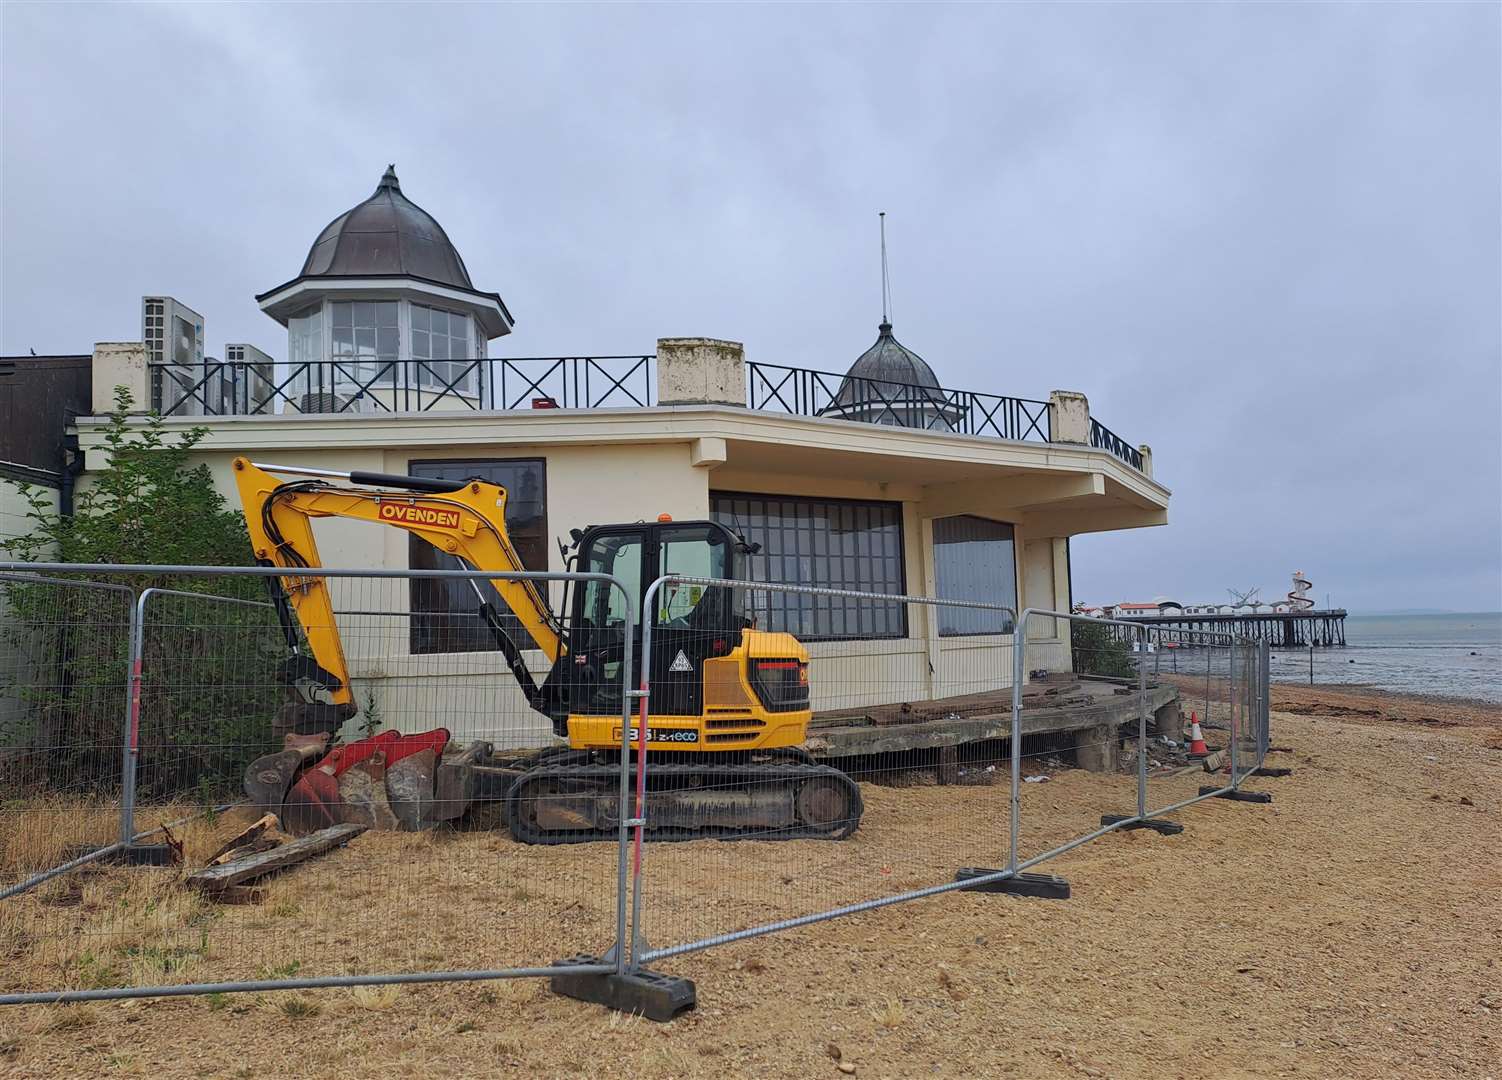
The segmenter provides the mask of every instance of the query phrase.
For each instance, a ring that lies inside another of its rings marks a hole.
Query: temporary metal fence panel
[[[650,586],[643,603],[644,671],[653,727],[671,728],[679,687],[660,683],[676,671],[688,682],[713,682],[700,668],[740,646],[742,626],[789,633],[807,645],[812,720],[806,745],[820,766],[836,765],[858,789],[862,817],[855,832],[811,829],[807,813],[833,818],[832,779],[810,772],[804,786],[780,791],[774,781],[719,775],[673,762],[674,733],[637,726],[638,752],[648,763],[638,775],[638,885],[633,895],[636,960],[643,962],[954,889],[956,869],[974,867],[1016,875],[1109,831],[1151,821],[1205,798],[1201,787],[1229,790],[1231,777],[1207,779],[1200,763],[1158,761],[1177,721],[1181,690],[1149,678],[1146,632],[1136,624],[1049,611],[1026,611],[1016,620],[1000,606],[796,586],[669,575]],[[670,793],[678,783],[690,789],[702,807],[740,801],[749,818],[735,844],[653,842],[673,839]],[[1233,641],[1219,637],[1199,643],[1205,675],[1192,686],[1230,722]],[[727,719],[719,738],[749,740],[762,729]],[[945,653],[974,652],[957,680]],[[747,750],[726,759],[747,764],[776,758]],[[802,794],[826,783],[824,802]],[[1006,622],[1003,629],[975,625],[992,617]]]
[[[209,808],[242,801],[245,767],[261,756],[281,749],[275,730],[277,715],[289,693],[279,677],[279,666],[288,654],[278,618],[260,579],[204,575],[182,582],[211,592],[147,587],[137,598],[138,666],[133,665],[132,713],[126,743],[126,792],[120,834],[127,842],[136,832],[181,818],[189,807]]]
[[[134,592],[128,585],[28,571],[0,572],[0,792],[0,895],[57,865],[115,841],[119,829],[123,767],[123,727],[127,720],[127,689]]]
[[[617,646],[571,657],[604,671],[565,677],[615,698],[620,757],[606,769],[616,792],[590,795],[614,842],[533,847],[510,836],[510,823],[566,814],[576,789],[543,789],[536,800],[480,802],[461,822],[425,832],[369,830],[341,849],[258,883],[246,906],[218,905],[186,882],[188,872],[259,812],[239,802],[245,765],[333,702],[308,682],[312,639],[327,629],[301,618],[290,637],[259,590],[280,572],[260,568],[114,567],[129,587],[50,581],[0,565],[6,600],[23,616],[8,620],[5,769],[23,783],[5,809],[0,925],[11,948],[0,1003],[555,974],[556,959],[632,945],[571,970],[603,973],[742,938],[957,889],[956,871],[972,866],[1014,876],[1108,832],[1160,819],[1243,780],[1263,759],[1268,739],[1267,648],[1232,640],[1179,641],[1178,674],[1163,673],[1159,642],[1138,625],[993,604],[671,575],[645,592],[638,669],[631,592],[607,575],[489,575],[459,571],[298,571],[295,588],[326,580],[349,674],[350,698],[337,718],[343,738],[448,727],[456,744],[486,743],[491,781],[503,787],[559,742],[456,599],[493,576],[530,579],[540,588],[602,588],[618,593]],[[1180,710],[1197,715],[1209,742],[1235,754],[1233,774],[1213,774],[1171,752]],[[183,867],[119,867],[93,853],[118,853],[121,835],[182,844]],[[740,677],[750,628],[759,629],[749,682]],[[694,729],[696,755],[674,759],[686,729]],[[523,654],[539,675],[548,663],[533,649]],[[802,692],[816,719],[805,733]],[[803,684],[799,641],[810,657]]]
[[[1263,662],[1264,643],[1240,639],[1236,645],[1239,659],[1238,676],[1233,688],[1238,707],[1235,726],[1235,742],[1236,752],[1234,774],[1238,783],[1264,765],[1264,718],[1261,706],[1262,697],[1261,688],[1266,684],[1266,672]]]
[[[558,745],[551,721],[529,705],[478,618],[463,613],[494,578],[527,579],[541,589],[603,588],[620,594],[621,641],[602,682],[614,681],[615,719],[624,731],[629,698],[621,691],[635,642],[623,586],[602,574],[481,574],[464,571],[297,571],[293,589],[327,582],[349,678],[350,701],[334,710],[338,738],[345,743],[384,732],[450,731],[448,758],[471,746],[486,767],[473,776],[475,805],[443,805],[441,790],[421,786],[438,764],[417,756],[417,791],[432,794],[404,806],[398,764],[385,774],[386,825],[438,822],[434,828],[371,828],[338,849],[256,882],[250,891],[211,894],[187,880],[225,841],[261,816],[242,787],[250,761],[328,720],[335,695],[310,683],[309,660],[329,661],[309,645],[327,629],[306,613],[292,625],[296,662],[263,584],[278,573],[260,568],[135,568],[130,580],[170,582],[138,594],[139,633],[132,635],[130,589],[89,589],[113,603],[118,616],[61,601],[68,589],[54,586],[30,623],[34,636],[88,641],[113,664],[81,699],[75,682],[68,730],[88,734],[30,741],[13,761],[35,779],[26,796],[6,804],[6,879],[61,862],[69,852],[49,838],[61,814],[98,817],[97,845],[113,839],[122,815],[135,836],[183,845],[181,866],[91,866],[92,873],[60,874],[0,903],[0,919],[15,951],[0,985],[0,1002],[378,982],[552,974],[561,957],[606,954],[625,920],[626,758],[618,752],[604,771],[617,827],[610,842],[546,848],[516,841],[508,829],[512,815],[529,816],[503,799],[513,779]],[[26,700],[51,701],[57,677],[17,661],[12,666]],[[91,773],[55,768],[55,748],[94,752],[102,763]],[[551,666],[541,649],[522,653],[540,681]],[[624,956],[575,967],[579,972],[616,970]],[[34,708],[25,721],[34,727],[54,714]]]
[[[1262,640],[1257,643],[1258,659],[1258,670],[1254,689],[1258,721],[1257,732],[1259,762],[1265,762],[1270,748],[1270,683],[1271,679],[1270,646],[1266,640]]]
[[[1019,738],[1013,767],[1017,777],[1016,843],[1009,851],[1009,866],[1024,867],[1102,829],[1104,817],[1132,818],[1144,812],[1147,759],[1137,748],[1153,737],[1155,686],[1151,682],[1139,626],[1063,612],[1027,610],[1019,617],[1019,636],[1029,647],[1017,657],[1012,691]],[[1070,674],[1064,684],[1050,687],[1049,666],[1036,659],[1051,651],[1067,659],[1061,667]]]
[[[1154,705],[1170,694],[1175,698],[1172,704],[1157,706],[1145,748],[1145,803],[1149,813],[1170,814],[1198,797],[1202,788],[1228,786],[1230,782],[1233,668],[1239,672],[1244,644],[1221,632],[1142,627],[1148,652],[1137,657],[1149,667],[1148,684],[1163,691],[1150,694]],[[1162,653],[1172,653],[1175,672],[1163,669]],[[1193,739],[1196,722],[1204,747],[1198,747]]]
[[[1248,693],[1251,682],[1251,650],[1233,645],[1229,651],[1226,720],[1226,738],[1228,746],[1228,760],[1225,767],[1227,775],[1238,784],[1256,767],[1256,749],[1254,741],[1249,741],[1252,731]]]
[[[999,865],[1006,853],[1010,801],[1007,746],[1015,613],[1005,605],[677,575],[653,582],[644,595],[642,660],[647,696],[636,727],[644,824],[636,933],[653,948],[640,956],[651,959],[846,911],[888,903],[924,890],[953,888],[958,868]],[[687,809],[719,815],[725,841],[681,827]],[[673,717],[697,715],[707,716],[703,744]],[[806,682],[798,664],[800,642],[808,651]],[[803,701],[814,715],[805,743]],[[749,684],[736,677],[744,662],[750,664]],[[641,721],[650,712],[651,739]]]

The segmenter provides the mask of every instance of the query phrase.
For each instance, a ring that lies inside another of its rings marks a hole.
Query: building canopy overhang
[[[596,446],[617,456],[633,445],[685,444],[691,467],[710,471],[709,485],[722,490],[759,489],[798,494],[857,487],[876,497],[912,501],[924,518],[968,514],[1021,524],[1045,535],[1060,536],[1166,524],[1169,490],[1104,450],[1076,444],[1044,444],[883,426],[846,420],[767,413],[717,405],[611,409],[419,412],[398,414],[326,414],[225,417],[218,419],[198,447],[199,452],[258,453],[268,460],[296,460],[307,453],[411,448],[414,453],[507,454],[556,446]],[[103,453],[104,421],[79,420],[83,448]],[[192,426],[196,417],[169,417],[164,424]]]

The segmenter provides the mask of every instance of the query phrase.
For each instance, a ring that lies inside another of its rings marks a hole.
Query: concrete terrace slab
[[[805,746],[814,757],[823,760],[950,747],[1011,737],[1011,691],[1005,690],[918,702],[815,713]],[[1120,683],[1092,679],[1060,680],[1058,676],[1029,684],[1023,693],[1022,736],[1091,730],[1135,721],[1138,713],[1136,694],[1117,694]],[[1171,685],[1148,686],[1149,728],[1155,734],[1170,730],[1157,724],[1156,715],[1179,700],[1179,691]],[[1050,697],[1060,699],[1060,704],[1049,704]]]

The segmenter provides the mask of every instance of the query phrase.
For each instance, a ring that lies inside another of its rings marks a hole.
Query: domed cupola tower
[[[441,225],[403,193],[393,165],[389,166],[370,197],[334,219],[315,238],[298,277],[256,297],[261,309],[288,329],[288,395],[292,408],[310,412],[403,411],[431,408],[482,408],[487,397],[487,341],[509,333],[514,322],[500,295],[475,289],[464,262]]]
[[[876,341],[851,364],[830,404],[819,412],[823,416],[901,427],[958,431],[966,409],[944,391],[926,360],[896,340],[888,316],[890,288],[888,284],[884,212],[881,216],[881,243],[883,311]]]
[[[942,430],[956,430],[961,407],[949,400],[929,365],[917,354],[895,340],[890,322],[882,321],[877,341],[856,359],[847,371],[833,400],[820,415],[887,425]]]

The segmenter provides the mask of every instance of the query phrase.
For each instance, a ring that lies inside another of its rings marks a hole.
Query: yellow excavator
[[[647,735],[646,827],[653,838],[845,838],[857,829],[863,807],[858,785],[838,769],[818,764],[801,748],[811,718],[807,650],[792,634],[758,629],[743,614],[740,589],[682,584],[664,588],[654,614]],[[623,696],[642,676],[625,668],[626,604],[639,613],[641,587],[662,575],[741,581],[746,556],[758,550],[716,521],[674,522],[664,514],[659,520],[575,528],[563,549],[567,569],[614,576],[632,591],[629,597],[604,580],[569,582],[559,616],[535,581],[501,576],[486,579],[515,621],[510,627],[477,581],[472,581],[477,610],[531,708],[549,718],[561,744],[533,755],[477,762],[481,794],[503,801],[512,835],[529,843],[573,843],[617,836]],[[281,670],[286,684],[301,690],[279,721],[279,735],[332,737],[358,711],[327,578],[296,572],[320,566],[312,521],[333,516],[401,528],[472,569],[499,575],[525,570],[504,524],[507,491],[492,483],[254,463],[242,457],[232,465],[257,562],[290,571],[268,580],[291,654]],[[526,664],[522,631],[551,664],[540,682]],[[640,657],[640,628],[636,625],[633,655]]]

